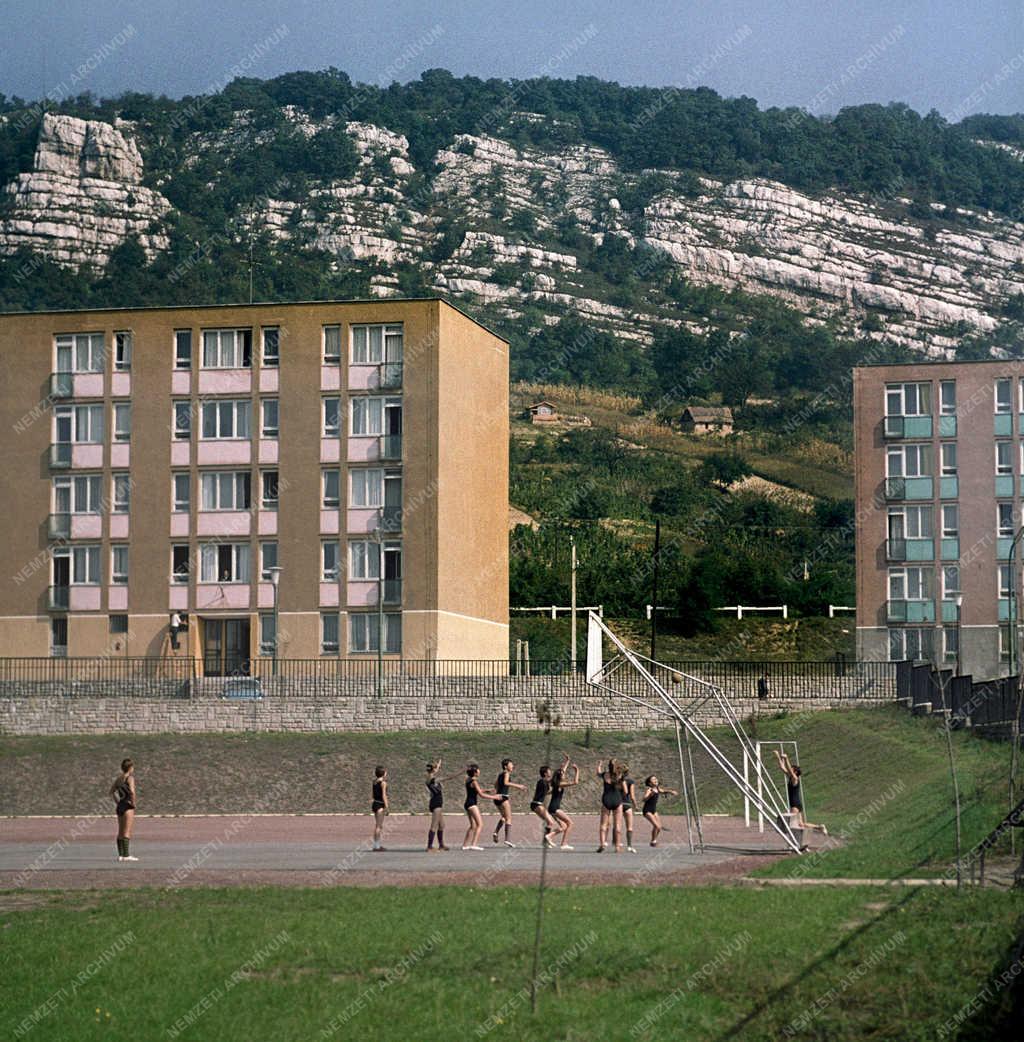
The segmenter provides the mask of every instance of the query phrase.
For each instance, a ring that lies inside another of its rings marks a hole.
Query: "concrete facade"
[[[854,370],[857,608],[857,658],[878,660],[919,659],[937,662],[981,679],[1006,674],[1010,658],[1010,547],[1020,526],[1024,471],[1024,361],[985,361],[859,367]],[[1018,562],[1015,583],[1019,598],[1022,568]]]
[[[424,299],[9,314],[0,316],[0,429],[6,431],[0,493],[8,507],[0,565],[0,656],[117,656],[192,657],[208,673],[241,671],[273,634],[274,589],[269,566],[280,567],[278,655],[291,658],[376,657],[378,598],[383,596],[387,656],[423,659],[506,659],[508,652],[508,344],[445,302]],[[170,623],[173,612],[188,618],[176,651],[171,645]],[[376,565],[378,532],[384,544],[383,579]],[[174,569],[185,555],[188,573]]]

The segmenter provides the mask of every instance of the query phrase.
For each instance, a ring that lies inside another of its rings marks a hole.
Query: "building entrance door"
[[[250,622],[249,618],[235,619],[206,618],[204,622],[203,655],[204,663],[204,676],[248,676],[250,672]]]

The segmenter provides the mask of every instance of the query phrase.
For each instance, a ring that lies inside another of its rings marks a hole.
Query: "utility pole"
[[[383,696],[383,660],[384,638],[384,568],[383,535],[382,526],[378,525],[375,531],[378,559],[377,619],[378,623],[377,654],[377,678],[376,689],[378,698]]]
[[[574,536],[570,536],[571,589],[570,594],[571,616],[571,668],[573,676],[575,676],[577,667],[577,556],[575,540]]]
[[[656,636],[658,601],[658,576],[660,552],[660,519],[656,519],[653,566],[653,578],[650,645],[650,659],[656,660]]]

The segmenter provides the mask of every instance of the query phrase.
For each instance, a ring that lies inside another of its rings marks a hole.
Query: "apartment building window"
[[[130,509],[130,500],[132,481],[129,473],[117,473],[112,476],[112,491],[113,513],[128,513]]]
[[[266,368],[279,367],[280,331],[278,327],[262,327],[262,349],[261,358],[262,366]]]
[[[266,541],[260,543],[260,568],[261,580],[269,582],[272,578],[272,569],[278,567],[278,545],[277,541]]]
[[[279,437],[279,400],[275,398],[263,398],[261,402],[261,437],[270,439]]]
[[[349,543],[349,578],[355,580],[377,580],[380,576],[380,561],[379,546],[376,541],[368,540],[354,540]]]
[[[325,365],[339,365],[341,357],[341,325],[329,325],[323,327],[323,361]]]
[[[353,436],[396,435],[401,434],[401,398],[355,397],[351,399],[351,422],[350,431]]]
[[[943,415],[955,415],[956,411],[956,385],[955,381],[941,381],[939,386],[940,390],[940,413]]]
[[[339,577],[339,543],[335,540],[322,541],[321,548],[322,567],[321,575],[322,581],[337,581]]]
[[[1012,411],[1012,380],[1009,378],[1000,378],[995,381],[994,406],[996,413],[1008,413]]]
[[[332,397],[323,399],[323,431],[325,437],[340,437],[340,399]]]
[[[102,478],[98,475],[79,475],[74,477],[60,477],[54,479],[54,512],[60,514],[99,514],[102,508]]]
[[[929,600],[933,598],[932,583],[932,567],[912,567],[889,569],[889,600]]]
[[[54,616],[51,620],[50,626],[51,642],[50,653],[52,657],[62,658],[67,656],[68,630],[68,620],[66,616]]]
[[[943,585],[942,596],[944,600],[954,600],[961,594],[960,577],[960,570],[959,565],[945,565],[942,570],[942,581]]]
[[[94,405],[58,406],[54,411],[58,442],[66,442],[98,444],[104,441],[104,408],[102,404]]]
[[[1008,661],[1011,640],[1010,639],[1010,626],[999,626],[999,656],[1001,661]]]
[[[128,559],[129,551],[128,545],[119,544],[111,546],[111,584],[116,585],[124,585],[128,583],[129,569],[129,563]]]
[[[261,499],[261,505],[263,509],[274,510],[278,509],[279,493],[279,480],[278,471],[275,470],[271,471],[263,471],[261,477],[262,492]]]
[[[259,655],[266,657],[274,656],[276,648],[276,619],[272,613],[262,613],[259,617]]]
[[[353,653],[376,652],[379,646],[379,619],[377,613],[356,613],[349,616],[349,651]],[[398,654],[401,650],[401,615],[397,613],[384,614],[384,637],[383,652],[389,654]]]
[[[1000,564],[998,568],[998,597],[1001,599],[1009,599],[1011,590],[1011,569],[1009,564]]]
[[[172,566],[171,570],[172,582],[179,584],[188,583],[191,571],[190,549],[188,544],[173,544],[172,549]]]
[[[131,369],[133,338],[132,332],[128,331],[114,333],[114,368],[118,371],[127,371]]]
[[[106,355],[104,337],[100,332],[92,334],[79,334],[61,335],[56,338],[57,372],[71,372],[83,374],[104,372]]]
[[[931,383],[902,383],[898,384],[886,385],[886,416],[922,416],[931,414]]]
[[[887,477],[905,477],[928,476],[932,475],[932,462],[931,445],[926,443],[919,444],[893,445],[887,448]]]
[[[108,618],[108,626],[110,635],[128,635],[128,614],[111,614]]]
[[[908,628],[893,628],[888,631],[889,645],[889,661],[918,660],[930,660],[933,643],[933,628]]]
[[[201,416],[202,420],[201,437],[206,440],[245,439],[250,438],[250,400],[220,400],[203,402],[201,406]]]
[[[945,661],[954,661],[959,657],[960,651],[960,632],[958,626],[945,626],[943,629],[943,653]]]
[[[338,653],[340,647],[339,632],[339,615],[335,613],[323,613],[321,617],[321,652],[325,654]]]
[[[942,476],[956,476],[958,471],[958,463],[957,444],[954,442],[941,443],[941,472]]]
[[[70,547],[71,571],[71,585],[97,585],[101,583],[100,566],[100,547],[96,545],[84,545]]]
[[[181,370],[190,370],[192,366],[192,330],[176,330],[175,335],[175,368]]]
[[[375,508],[390,506],[400,509],[402,489],[401,470],[384,470],[376,468],[350,470],[350,505],[354,507],[371,507]]]
[[[249,543],[238,543],[236,544],[200,544],[200,581],[206,583],[210,582],[225,583],[246,583],[250,581]]]
[[[114,402],[113,407],[114,429],[114,440],[118,442],[126,442],[130,440],[131,432],[131,404],[127,402]]]
[[[1013,473],[1013,445],[1012,441],[995,441],[996,475],[1008,475]]]
[[[957,538],[959,535],[959,512],[958,505],[954,504],[948,504],[941,507],[942,538]]]
[[[354,365],[401,361],[403,348],[403,327],[400,323],[388,325],[355,325],[351,327],[351,361]]]
[[[203,345],[202,366],[206,369],[229,369],[250,368],[252,363],[252,329],[215,329],[203,331]]]
[[[191,403],[187,401],[176,401],[173,408],[173,423],[174,439],[179,440],[188,440],[191,436]]]
[[[340,470],[333,469],[324,471],[322,477],[322,507],[327,508],[337,508],[340,504]]]
[[[200,475],[201,511],[237,511],[248,510],[251,504],[251,475],[249,471],[234,471],[230,472],[205,472]]]
[[[933,535],[933,508],[929,506],[907,506],[889,510],[889,539],[930,539]]]
[[[186,472],[179,472],[174,474],[172,479],[173,489],[173,512],[188,512],[191,507],[191,475]]]
[[[997,504],[997,521],[998,535],[1001,537],[1012,537],[1014,533],[1014,507],[1012,502],[1002,502]]]

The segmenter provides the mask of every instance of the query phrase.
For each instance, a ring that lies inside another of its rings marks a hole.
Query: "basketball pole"
[[[695,853],[692,822],[691,818],[689,785],[686,768],[684,763],[681,733],[681,725],[676,718],[675,723],[676,738],[679,761],[680,773],[686,820],[689,850],[691,854]]]

